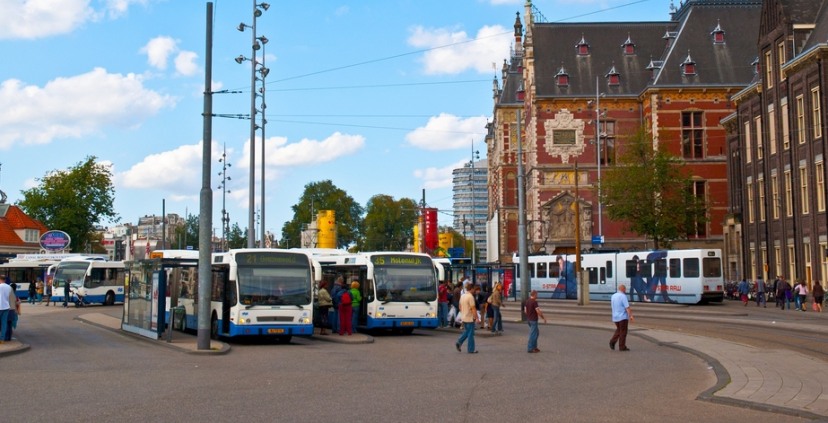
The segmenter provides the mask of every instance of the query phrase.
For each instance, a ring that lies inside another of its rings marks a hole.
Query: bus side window
[[[700,275],[700,267],[698,258],[684,258],[684,276],[690,278],[698,278]]]
[[[680,278],[682,273],[681,270],[681,260],[677,258],[669,260],[669,276],[672,278]]]

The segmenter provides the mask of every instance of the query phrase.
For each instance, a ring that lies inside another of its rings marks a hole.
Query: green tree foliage
[[[654,149],[651,141],[652,135],[641,129],[626,142],[617,166],[607,168],[602,179],[602,202],[609,218],[623,223],[626,229],[636,234],[646,236],[653,240],[655,248],[668,247],[675,240],[686,239],[688,233],[694,232],[694,225],[706,223],[706,205],[694,197],[690,190],[691,179],[688,175],[682,160],[660,149]]]
[[[51,230],[63,230],[71,236],[71,250],[77,252],[85,250],[97,225],[104,219],[114,223],[120,219],[114,208],[114,188],[112,184],[112,175],[109,167],[96,163],[96,157],[90,156],[69,169],[51,171],[38,180],[39,186],[22,191],[23,198],[18,205],[30,216],[41,221]]]
[[[198,250],[199,238],[199,217],[196,213],[195,215],[188,215],[184,220],[184,224],[176,227],[175,230],[175,240],[169,244],[175,245],[180,249],[185,249],[188,245],[194,247],[192,248]]]
[[[230,228],[227,238],[228,249],[241,248],[246,248],[247,244],[247,231],[241,229],[238,223],[234,223]]]
[[[321,210],[331,210],[335,212],[337,239],[337,248],[344,248],[357,241],[361,226],[364,209],[350,196],[344,191],[336,187],[331,180],[308,183],[298,203],[292,206],[294,213],[293,219],[284,224],[282,230],[282,239],[292,247],[297,247],[301,238],[301,232],[310,222],[315,221],[317,212]]]
[[[397,201],[393,197],[379,194],[371,198],[366,207],[367,211],[364,223],[363,239],[359,243],[360,249],[364,251],[405,251],[409,244],[413,244],[413,228],[418,223],[419,207],[416,201],[408,198],[403,198]]]

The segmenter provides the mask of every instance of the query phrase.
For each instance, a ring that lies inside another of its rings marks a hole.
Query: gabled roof
[[[756,44],[758,36],[761,7],[756,2],[698,1],[690,5],[689,9],[682,14],[676,39],[664,57],[664,64],[654,82],[655,86],[720,86],[747,85],[754,77],[754,68],[750,65],[756,56]],[[692,76],[684,75],[681,65],[690,53],[696,65],[696,74]],[[717,26],[725,31],[725,42],[720,44],[713,42],[711,33]]]
[[[1,205],[0,212],[0,246],[8,245],[9,246],[24,246],[34,244],[25,242],[17,235],[16,230],[29,229],[35,229],[41,234],[49,230],[42,223],[28,216],[18,207],[14,205]],[[2,208],[6,208],[4,213]]]
[[[595,95],[597,76],[600,90],[611,95],[638,95],[651,80],[652,71],[646,69],[651,59],[662,55],[666,42],[662,37],[666,31],[674,30],[676,22],[659,22],[561,23],[535,24],[532,30],[533,37],[536,91],[538,97],[557,96],[581,97]],[[555,76],[563,65],[569,76],[569,86],[557,86]],[[606,75],[614,66],[620,77],[620,85],[608,87]],[[583,39],[589,46],[589,55],[579,55],[575,46]],[[635,54],[625,54],[623,45],[628,38],[635,44]]]
[[[505,77],[503,80],[503,86],[500,93],[498,104],[503,105],[513,104],[514,105],[521,104],[524,102],[517,99],[517,93],[521,88],[523,81],[523,77],[519,66],[521,62],[522,58],[514,56],[509,63],[504,62],[504,69]]]
[[[795,23],[814,23],[816,17],[824,0],[776,0],[781,7],[784,14],[788,22]]]
[[[828,43],[828,1],[823,0],[818,3],[821,3],[821,8],[816,16],[815,27],[804,46],[803,51],[807,51],[817,45]]]

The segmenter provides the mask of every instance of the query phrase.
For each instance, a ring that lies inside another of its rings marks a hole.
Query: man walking
[[[737,289],[740,295],[740,298],[743,303],[743,306],[746,306],[748,303],[748,297],[750,290],[750,288],[748,282],[744,279],[738,284]]]
[[[456,342],[455,346],[458,352],[461,352],[461,346],[468,338],[468,353],[479,353],[475,348],[474,336],[476,324],[478,320],[475,297],[479,291],[479,286],[472,287],[469,282],[465,287],[466,293],[461,296],[459,304],[460,310],[460,314],[463,324],[463,332]]]
[[[9,299],[12,292],[11,286],[7,282],[5,275],[0,275],[0,345],[5,341],[7,333],[9,333],[12,329],[10,324],[9,313],[12,312],[14,304],[10,304]]]
[[[618,291],[611,296],[612,319],[616,326],[616,330],[609,342],[609,347],[614,350],[617,341],[620,351],[629,351],[626,345],[626,339],[629,321],[633,320],[633,316],[630,307],[626,294],[626,286],[622,284],[618,286]]]
[[[757,308],[761,303],[766,309],[766,301],[765,294],[766,288],[764,280],[760,279],[756,281],[756,300]]]
[[[529,335],[527,349],[527,353],[537,353],[541,351],[537,347],[537,343],[539,335],[538,319],[541,318],[546,324],[546,319],[538,305],[537,300],[537,291],[532,289],[530,296],[525,305],[525,312],[529,328]]]

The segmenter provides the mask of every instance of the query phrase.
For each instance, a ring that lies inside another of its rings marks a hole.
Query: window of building
[[[757,180],[758,197],[759,215],[759,221],[761,222],[765,221],[766,214],[765,201],[765,194],[764,187],[765,189],[764,179],[761,178]]]
[[[801,210],[802,214],[809,214],[808,179],[808,173],[807,168],[805,164],[801,164],[799,169],[800,185],[801,193],[800,191],[801,199]]]
[[[820,242],[819,247],[820,252],[819,255],[821,271],[821,276],[823,283],[827,277],[828,279],[828,260],[826,259],[828,256],[828,243],[824,242]]]
[[[713,43],[716,44],[723,44],[725,41],[725,33],[721,27],[720,23],[717,23],[717,24],[716,28],[710,33],[713,37]]]
[[[797,139],[800,144],[805,144],[805,112],[804,99],[802,95],[798,95],[796,98],[797,132]]]
[[[777,46],[777,57],[779,65],[778,74],[779,72],[779,77],[780,81],[784,80],[784,75],[781,70],[782,66],[786,61],[785,48],[785,42],[780,42]]]
[[[811,91],[812,123],[814,140],[822,137],[822,133],[820,106],[820,92],[819,87],[814,87]]]
[[[778,278],[778,276],[782,276],[782,258],[781,247],[779,246],[775,246],[774,248],[775,266],[775,274]]]
[[[625,55],[631,55],[635,54],[635,44],[631,41],[631,37],[628,33],[628,37],[626,40],[622,45],[622,48]]]
[[[820,161],[815,164],[816,201],[817,207],[817,212],[825,212],[825,190],[824,167],[824,162]]]
[[[785,184],[785,200],[786,216],[790,218],[793,214],[792,209],[792,176],[790,170],[785,170],[784,174]]]
[[[696,73],[695,67],[696,63],[691,57],[688,50],[688,54],[684,61],[681,65],[683,72],[685,76],[695,75]]]
[[[556,79],[556,84],[559,86],[568,86],[569,84],[569,76],[563,66],[559,69],[559,70],[555,77]]]
[[[773,63],[770,50],[765,53],[765,59],[764,63],[765,69],[765,80],[767,88],[772,88],[774,84],[772,73],[773,67]]]
[[[772,196],[771,203],[773,219],[779,219],[779,209],[780,205],[779,202],[778,179],[776,174],[771,174],[771,190]]]
[[[755,126],[756,142],[756,152],[757,160],[762,160],[764,151],[763,150],[762,123],[761,116],[756,116],[754,119]]]
[[[614,65],[613,65],[610,70],[605,76],[606,79],[607,77],[608,85],[613,86],[619,85],[620,83],[620,74],[616,69]]]
[[[755,280],[756,278],[756,253],[755,248],[750,248],[750,264],[751,280]]]
[[[703,115],[701,111],[695,111],[691,112],[682,112],[682,143],[683,157],[689,159],[700,159],[704,157],[703,152],[703,140],[704,130],[702,125],[703,119]]]
[[[768,265],[767,256],[767,249],[764,247],[760,249],[761,257],[762,279],[767,280],[767,272],[768,268],[767,263]]]
[[[783,98],[780,103],[781,105],[781,111],[782,133],[783,149],[788,150],[790,146],[790,137],[789,126],[788,107],[787,98]]]
[[[749,179],[747,183],[748,205],[748,222],[753,224],[754,220],[754,201],[753,184]]]
[[[600,122],[601,164],[604,165],[613,165],[616,160],[615,137],[615,121],[602,121]]]
[[[706,181],[700,180],[691,181],[690,188],[691,192],[690,193],[696,200],[697,204],[706,204]],[[693,221],[693,227],[688,235],[699,237],[704,237],[707,233],[706,223],[699,219],[700,216],[694,214],[688,217]]]
[[[589,45],[586,41],[582,33],[582,37],[581,39],[576,45],[577,54],[582,56],[589,55]]]
[[[790,281],[794,281],[797,277],[796,272],[795,253],[795,249],[793,244],[788,244],[788,256],[789,278]]]
[[[768,107],[768,135],[769,149],[770,155],[776,154],[777,150],[776,142],[777,142],[776,134],[775,121],[774,105],[770,104]]]
[[[744,126],[744,133],[745,157],[746,163],[752,163],[752,150],[751,127],[751,121],[745,121]]]
[[[804,275],[812,275],[811,268],[811,243],[807,241],[803,243],[804,272],[805,271]]]

